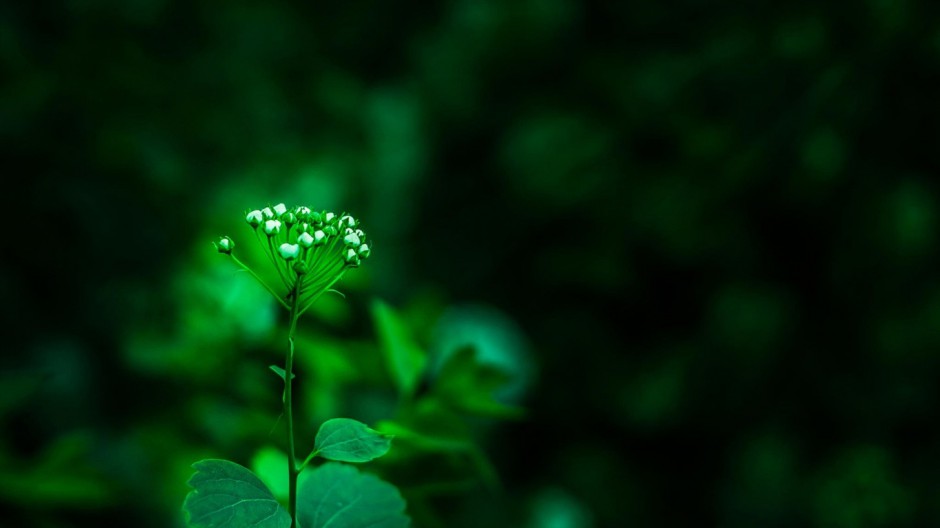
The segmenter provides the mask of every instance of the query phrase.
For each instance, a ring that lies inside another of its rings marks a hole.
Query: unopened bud
[[[300,247],[296,244],[283,243],[279,246],[278,250],[282,258],[288,261],[295,259],[299,255],[300,251]]]
[[[284,214],[287,210],[285,204],[281,203],[277,204],[273,208],[274,213],[279,217]]]
[[[344,215],[340,220],[340,225],[346,227],[351,228],[355,228],[357,223],[355,218],[349,215]]]
[[[313,246],[315,241],[314,237],[307,232],[302,232],[298,237],[297,241],[299,245],[305,248],[309,248]]]
[[[364,259],[369,257],[371,253],[371,250],[367,243],[364,243],[359,246],[358,251],[358,255],[362,258]]]
[[[262,222],[264,218],[262,212],[259,210],[254,210],[246,214],[246,220],[253,228],[257,228]]]
[[[359,238],[354,232],[349,232],[344,238],[344,243],[348,246],[353,247],[357,247],[361,244],[361,240]]]
[[[327,236],[325,232],[321,230],[317,230],[313,233],[314,243],[316,246],[320,246],[324,245],[327,239]]]
[[[355,249],[349,248],[346,253],[345,258],[345,262],[354,266],[358,266],[360,263],[360,258]]]
[[[280,221],[274,219],[265,221],[264,228],[265,233],[270,237],[279,233],[281,225]]]
[[[280,219],[289,227],[297,223],[298,217],[292,212],[288,212],[281,215]]]
[[[221,237],[219,241],[215,245],[219,253],[226,254],[231,254],[231,253],[235,246],[234,242],[228,237]]]
[[[306,262],[300,260],[293,265],[293,269],[297,275],[304,275],[308,272],[308,268]]]

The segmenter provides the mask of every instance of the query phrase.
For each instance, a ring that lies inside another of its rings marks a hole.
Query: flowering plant
[[[299,463],[295,450],[292,390],[295,333],[299,317],[350,270],[359,267],[372,253],[357,219],[349,215],[311,209],[305,205],[289,209],[283,203],[246,213],[245,218],[281,280],[281,290],[271,286],[234,254],[235,241],[226,235],[215,242],[216,249],[253,276],[289,313],[288,345],[284,367],[270,366],[283,381],[283,412],[287,427],[289,497],[286,509],[258,477],[242,466],[226,460],[212,459],[196,462],[193,466],[197,471],[188,484],[193,488],[183,503],[191,526],[211,528],[326,528],[406,527],[411,522],[404,513],[405,503],[394,486],[344,463],[363,463],[384,455],[390,448],[391,438],[349,418],[337,418],[326,421],[320,427],[309,455]],[[297,479],[316,457],[330,461],[313,469],[304,481]]]

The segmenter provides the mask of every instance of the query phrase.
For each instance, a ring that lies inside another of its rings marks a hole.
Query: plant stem
[[[297,481],[300,470],[296,463],[292,410],[292,371],[294,352],[294,335],[299,317],[298,307],[302,280],[298,276],[290,295],[291,299],[290,312],[289,347],[286,359],[284,381],[285,385],[283,402],[285,419],[287,423],[288,446],[289,496],[289,512],[291,519],[291,528],[295,528],[299,525],[296,520],[296,509]]]
[[[229,255],[237,265],[250,274],[269,292],[274,296],[281,306],[288,309],[291,309],[285,302],[265,281],[246,265],[233,255],[229,253]]]

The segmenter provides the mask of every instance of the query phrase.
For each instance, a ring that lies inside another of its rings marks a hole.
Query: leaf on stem
[[[316,436],[314,451],[317,455],[330,460],[356,463],[367,462],[384,455],[390,450],[391,437],[372,429],[360,422],[347,418],[337,418],[326,421],[322,424]]]
[[[276,365],[270,365],[269,368],[282,379],[286,381],[285,377],[286,373],[284,369]],[[291,378],[292,380],[296,378],[296,374],[292,373]]]
[[[261,480],[247,469],[231,461],[215,459],[197,461],[193,466],[197,471],[187,483],[193,488],[184,501],[183,508],[189,515],[189,524],[194,527],[217,528],[289,528],[291,524],[290,515],[278,502]]]
[[[298,520],[303,528],[406,528],[411,522],[404,512],[406,506],[397,488],[373,475],[360,472],[356,467],[343,464],[330,462],[302,475],[298,491]]]
[[[388,368],[400,393],[406,395],[412,395],[424,370],[427,360],[426,354],[415,342],[405,324],[394,310],[382,301],[377,299],[372,302],[371,311]]]

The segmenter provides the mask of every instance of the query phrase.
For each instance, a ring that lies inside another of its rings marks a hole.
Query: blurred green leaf
[[[330,462],[302,475],[299,485],[297,514],[300,525],[306,528],[390,528],[407,527],[411,522],[404,512],[405,503],[396,487],[373,475],[362,473],[355,467],[338,463]]]
[[[433,386],[434,393],[456,409],[469,414],[501,418],[519,418],[525,413],[521,407],[504,404],[495,399],[494,393],[508,382],[510,377],[505,371],[494,366],[480,363],[477,357],[476,349],[472,347],[464,347],[451,355],[443,365]]]
[[[211,528],[288,528],[291,524],[291,518],[287,511],[281,507],[271,492],[258,477],[242,466],[226,460],[209,459],[196,462],[193,466],[198,472],[189,480],[189,485],[194,488],[186,497],[183,507],[189,515],[189,521],[192,526]]]
[[[397,440],[401,440],[413,445],[421,450],[433,452],[462,452],[467,451],[473,448],[473,444],[469,440],[452,438],[432,435],[423,433],[413,429],[404,424],[394,421],[388,420],[377,423],[376,427],[383,433],[395,436]]]
[[[285,504],[289,498],[289,486],[287,470],[288,466],[288,459],[286,454],[273,446],[265,446],[258,450],[252,459],[251,466],[252,470],[267,486],[278,500]]]
[[[327,421],[321,425],[315,440],[315,454],[330,460],[355,463],[366,462],[382,456],[390,450],[391,440],[390,436],[371,429],[363,423],[347,418],[336,418]]]
[[[390,306],[380,300],[376,299],[372,302],[371,308],[373,319],[389,371],[400,393],[409,396],[413,394],[427,361],[426,353],[416,344],[407,327],[401,319]]]

